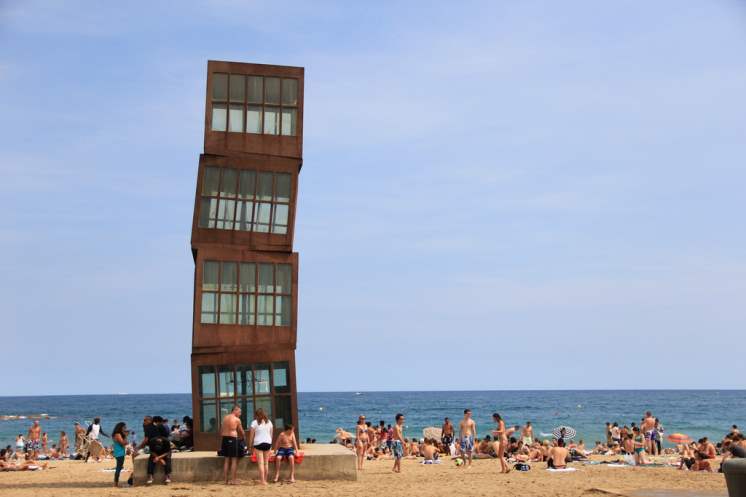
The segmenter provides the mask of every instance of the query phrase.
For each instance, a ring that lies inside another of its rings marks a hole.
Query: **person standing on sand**
[[[510,469],[505,458],[505,452],[508,442],[509,431],[506,428],[504,421],[499,413],[493,413],[492,417],[497,425],[495,430],[492,432],[495,438],[495,442],[496,446],[495,451],[496,455],[500,462],[501,469],[500,473],[508,473]]]
[[[607,422],[605,427],[606,443],[608,447],[611,447],[613,443],[612,430],[612,424],[609,422]]]
[[[79,453],[85,436],[86,430],[81,426],[79,422],[74,422],[74,427],[75,452],[75,454]]]
[[[69,449],[69,442],[66,433],[61,430],[58,444],[59,446],[59,452],[61,457],[65,459],[68,455]]]
[[[28,430],[28,434],[26,446],[26,451],[31,453],[31,458],[35,460],[38,458],[39,452],[41,448],[41,427],[38,420],[35,420],[32,425],[32,427]]]
[[[362,471],[363,465],[370,440],[365,416],[360,415],[356,424],[355,441],[355,449],[357,457],[357,469]]]
[[[403,431],[403,427],[405,419],[403,414],[399,413],[395,416],[396,423],[393,428],[392,443],[392,453],[394,460],[394,465],[392,471],[397,473],[401,473],[401,460],[404,454],[404,448],[405,440]]]
[[[531,422],[527,421],[521,432],[521,434],[524,445],[529,446],[533,443],[533,428]]]
[[[273,435],[273,426],[261,407],[255,411],[255,419],[251,422],[250,444],[255,450],[257,457],[257,464],[260,482],[261,485],[267,485],[269,458],[272,445]]]
[[[114,477],[114,486],[119,487],[119,480],[121,472],[124,466],[124,462],[126,454],[127,439],[128,433],[125,422],[118,422],[115,426],[112,432],[113,451],[113,455],[116,461],[116,465]]]
[[[646,411],[644,418],[642,420],[640,430],[644,437],[645,442],[644,447],[645,451],[653,455],[654,436],[655,428],[655,418],[650,411]]]
[[[477,429],[476,424],[472,418],[472,413],[470,409],[465,409],[463,418],[459,424],[459,437],[461,452],[464,458],[465,466],[471,466],[473,456],[474,442],[477,436]]]
[[[446,417],[442,426],[441,437],[441,441],[445,448],[446,453],[450,455],[450,446],[453,441],[454,429],[453,425],[448,417]]]
[[[222,438],[221,447],[221,451],[224,458],[224,479],[226,485],[233,485],[237,484],[236,476],[238,460],[244,456],[245,448],[245,434],[241,422],[241,409],[238,405],[234,405],[232,411],[227,415],[223,419],[220,433]]]

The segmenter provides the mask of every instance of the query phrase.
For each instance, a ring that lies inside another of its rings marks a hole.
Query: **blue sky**
[[[193,265],[189,245],[198,156],[202,149],[206,60],[212,59],[295,65],[306,67],[304,165],[300,180],[295,247],[300,254],[298,381],[300,390],[575,388],[740,388],[746,371],[741,352],[746,321],[746,196],[746,4],[734,1],[608,2],[199,2],[43,2],[6,0],[0,4],[0,159],[0,303],[4,380],[0,395],[27,394],[189,391]]]

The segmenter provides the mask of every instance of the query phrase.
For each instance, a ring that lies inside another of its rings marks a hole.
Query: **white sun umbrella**
[[[559,426],[552,431],[552,435],[553,435],[555,439],[560,439],[560,438],[573,440],[576,436],[576,431],[574,428],[567,426]]]
[[[435,427],[428,427],[423,429],[423,439],[430,439],[441,440],[442,430],[443,429]]]

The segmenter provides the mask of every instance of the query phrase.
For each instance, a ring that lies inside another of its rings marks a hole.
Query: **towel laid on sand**
[[[547,471],[554,472],[573,472],[577,470],[576,468],[564,468],[560,469],[552,468],[548,468]]]

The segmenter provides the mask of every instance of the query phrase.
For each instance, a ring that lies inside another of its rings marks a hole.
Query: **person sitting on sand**
[[[696,451],[694,457],[695,461],[690,469],[693,471],[700,471],[713,472],[713,469],[710,460],[707,456],[707,454],[700,451]]]
[[[486,435],[476,446],[476,450],[477,458],[490,457],[494,454],[494,450],[492,446],[492,438],[490,435]]]
[[[709,441],[708,437],[704,437],[698,441],[699,445],[698,450],[704,455],[706,459],[715,459],[717,454],[715,446]]]
[[[415,438],[412,438],[409,445],[408,456],[412,458],[416,458],[420,456],[420,449],[419,444]]]
[[[294,431],[294,427],[291,423],[286,423],[283,430],[280,434],[275,442],[276,462],[276,471],[274,479],[275,483],[279,482],[281,463],[284,458],[290,466],[290,476],[287,482],[291,483],[295,483],[295,454],[299,450]]]
[[[632,434],[627,434],[624,439],[622,445],[622,455],[634,455],[634,442]]]
[[[529,449],[529,462],[540,462],[544,461],[544,454],[542,449],[542,445],[536,440]]]
[[[425,439],[421,452],[425,462],[434,463],[439,460],[439,452],[436,445],[434,440]]]
[[[569,454],[568,450],[565,446],[565,441],[561,438],[557,440],[557,445],[551,448],[549,452],[549,457],[547,461],[547,467],[554,469],[563,469],[567,467],[567,462]]]

